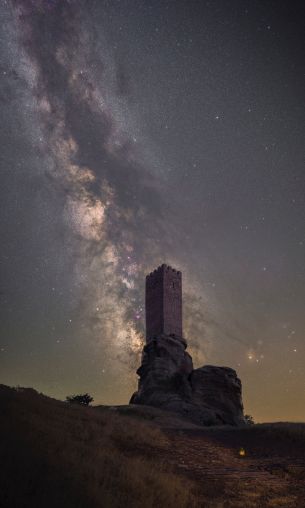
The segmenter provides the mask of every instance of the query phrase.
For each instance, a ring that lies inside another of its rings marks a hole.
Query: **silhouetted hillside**
[[[85,407],[58,401],[39,394],[31,389],[13,389],[0,385],[0,508],[201,508],[305,508],[305,425],[292,423],[251,425],[247,427],[200,427],[182,419],[171,413],[147,406]]]
[[[166,471],[166,467],[158,457],[159,452],[167,445],[167,439],[161,431],[143,422],[117,414],[108,410],[104,411],[72,405],[43,396],[31,389],[13,389],[0,385],[0,431],[1,435],[0,446],[1,470],[0,495],[0,508],[37,507],[41,508],[140,507],[163,507],[194,506],[190,492],[189,483]]]

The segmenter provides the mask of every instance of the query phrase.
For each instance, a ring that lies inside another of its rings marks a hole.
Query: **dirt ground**
[[[305,507],[305,461],[304,444],[298,442],[298,429],[292,436],[286,431],[290,424],[285,424],[280,430],[275,424],[270,426],[261,426],[243,430],[221,428],[205,430],[188,430],[178,431],[170,429],[166,432],[170,440],[171,445],[164,460],[177,471],[195,481],[210,498],[210,506],[220,508],[272,507],[301,508]]]
[[[4,465],[0,470],[0,508],[217,508],[305,508],[305,424],[281,423],[250,425],[238,428],[226,427],[201,427],[172,413],[147,406],[109,406],[83,407],[55,400],[38,393],[34,389],[12,388],[0,385],[0,463]]]
[[[130,406],[117,406],[118,411],[133,418],[143,419],[161,429],[167,436],[169,444],[162,452],[162,459],[166,466],[180,475],[193,481],[202,493],[198,498],[198,508],[305,508],[305,423],[272,423],[249,425],[243,428],[223,427],[201,427],[166,411],[146,406]]]

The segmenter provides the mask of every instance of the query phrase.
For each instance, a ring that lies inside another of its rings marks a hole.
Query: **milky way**
[[[81,391],[91,392],[98,403],[125,403],[134,389],[144,334],[144,275],[164,261],[183,271],[184,297],[184,332],[197,365],[204,362],[229,365],[236,369],[244,382],[246,409],[259,419],[305,418],[305,412],[297,407],[299,398],[304,401],[304,319],[301,302],[304,297],[304,155],[301,56],[302,30],[297,7],[290,12],[293,31],[283,6],[275,14],[273,1],[266,10],[249,2],[238,2],[233,12],[220,1],[217,5],[177,2],[176,9],[168,2],[22,1],[2,2],[1,83],[0,98],[3,113],[1,171],[3,253],[1,355],[4,383],[30,385],[58,397]]]

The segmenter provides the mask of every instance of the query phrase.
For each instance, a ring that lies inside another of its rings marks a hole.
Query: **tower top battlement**
[[[147,275],[146,274],[146,279],[153,277],[158,273],[158,274],[165,270],[167,271],[171,271],[181,276],[181,271],[179,271],[166,264],[163,264],[161,265],[153,271]]]
[[[146,314],[146,340],[148,341],[154,337],[162,334],[169,335],[174,335],[182,337],[182,276],[181,272],[165,264],[163,264],[146,276],[145,306]]]

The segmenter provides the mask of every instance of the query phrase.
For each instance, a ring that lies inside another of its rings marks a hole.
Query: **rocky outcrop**
[[[227,367],[205,366],[194,370],[192,359],[186,350],[187,345],[185,340],[174,335],[161,335],[151,340],[144,346],[141,365],[137,372],[139,379],[138,391],[134,393],[130,401],[131,404],[140,404],[159,408],[174,412],[200,425],[219,425],[226,424],[235,426],[245,424],[241,394],[241,383],[233,369]]]
[[[203,407],[208,410],[216,424],[240,425],[245,423],[243,412],[242,396],[242,392],[241,382],[237,375],[236,371],[230,368],[207,365],[194,370],[190,377],[190,381],[192,388],[192,402],[199,407]]]

